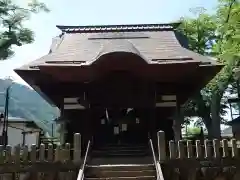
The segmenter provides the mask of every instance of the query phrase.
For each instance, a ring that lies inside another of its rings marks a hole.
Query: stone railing
[[[205,139],[202,143],[199,139],[194,142],[189,140],[185,141],[180,139],[178,142],[170,141],[166,143],[165,138],[165,134],[163,131],[159,131],[157,135],[158,137],[158,150],[159,156],[158,160],[160,163],[163,170],[164,178],[168,180],[175,180],[180,178],[193,180],[198,179],[210,180],[221,179],[221,180],[240,179],[240,157],[239,150],[240,150],[237,146],[237,142],[234,138],[229,141],[225,139],[221,140],[213,139],[215,140],[209,140]]]
[[[46,148],[44,144],[41,144],[39,148],[36,147],[36,145],[31,145],[30,150],[27,145],[21,148],[20,146],[13,147],[9,146],[4,147],[0,145],[0,179],[4,180],[22,179],[33,179],[31,180],[44,179],[52,180],[55,179],[66,179],[70,180],[72,179],[76,180],[79,169],[81,165],[81,137],[79,133],[75,133],[74,136],[74,140],[73,149],[69,148],[71,147],[69,143],[67,143],[64,145],[57,145],[55,149],[53,148],[53,144],[48,144]]]

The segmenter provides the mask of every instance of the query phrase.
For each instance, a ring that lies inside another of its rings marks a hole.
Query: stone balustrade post
[[[163,131],[158,131],[157,134],[158,148],[159,162],[161,162],[165,160],[166,160],[166,145],[165,132]]]

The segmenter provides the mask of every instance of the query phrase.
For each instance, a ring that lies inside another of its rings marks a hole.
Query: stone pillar
[[[165,132],[163,131],[158,131],[157,134],[158,149],[159,161],[160,162],[165,161],[166,157],[166,143]]]

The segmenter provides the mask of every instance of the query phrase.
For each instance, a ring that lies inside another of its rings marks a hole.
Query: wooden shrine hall
[[[99,146],[106,144],[122,143],[124,144],[147,143],[150,135],[155,142],[156,131],[163,130],[169,140],[174,138],[172,127],[174,115],[182,104],[186,102],[189,97],[202,88],[219,72],[222,66],[218,65],[215,61],[189,50],[187,40],[182,34],[176,31],[178,23],[170,24],[149,24],[127,25],[81,26],[56,26],[63,32],[59,36],[53,39],[51,48],[48,54],[15,70],[15,72],[48,101],[56,105],[61,111],[62,131],[65,135],[62,141],[71,143],[74,132],[81,132],[83,144],[87,144],[88,140],[92,140],[94,145]]]

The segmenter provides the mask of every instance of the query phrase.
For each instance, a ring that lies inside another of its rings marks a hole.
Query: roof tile
[[[36,66],[51,63],[62,64],[73,63],[80,64],[77,62],[87,62],[81,64],[90,64],[98,58],[104,48],[105,54],[109,51],[122,51],[137,52],[138,55],[142,57],[149,63],[156,62],[156,60],[170,60],[181,60],[181,61],[185,59],[206,62],[210,62],[210,59],[184,48],[179,40],[178,36],[174,30],[165,29],[160,25],[154,25],[150,26],[138,25],[135,26],[127,25],[112,26],[76,27],[61,26],[60,29],[70,32],[74,30],[77,32],[81,31],[85,33],[66,33],[59,38],[55,38],[51,47],[50,53],[31,63],[19,69],[28,69],[32,67],[36,68]],[[121,33],[121,38],[113,38],[119,35],[120,32],[112,32],[116,29],[118,30],[130,27],[131,32],[124,30]],[[146,38],[138,38],[140,31],[142,36],[148,37]],[[105,39],[100,37],[114,37],[109,39]],[[149,31],[142,31],[145,27]],[[138,29],[136,33],[133,28]],[[99,38],[91,39],[94,36]],[[111,44],[111,48],[107,47]]]

